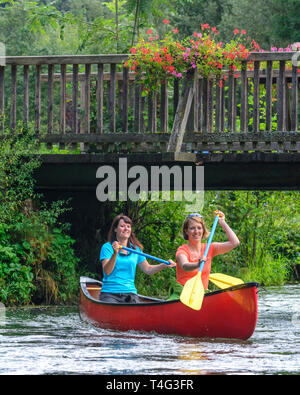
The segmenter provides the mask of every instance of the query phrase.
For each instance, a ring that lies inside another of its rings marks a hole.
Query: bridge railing
[[[182,84],[179,80],[167,81],[161,85],[159,92],[145,96],[143,92],[144,87],[135,79],[135,75],[122,66],[128,55],[59,55],[57,56],[36,56],[6,57],[6,66],[0,66],[0,130],[8,128],[14,131],[20,123],[33,125],[41,141],[47,144],[49,149],[54,143],[62,147],[67,145],[80,148],[84,151],[92,150],[100,152],[158,152],[164,151],[169,138]],[[293,52],[264,52],[254,54],[245,62],[242,72],[227,73],[224,85],[214,79],[205,79],[195,76],[195,93],[187,124],[182,150],[187,152],[193,150],[214,152],[263,151],[300,152],[299,125],[299,102],[298,98],[300,75],[298,66],[292,60]],[[247,64],[252,61],[253,69],[247,71]]]

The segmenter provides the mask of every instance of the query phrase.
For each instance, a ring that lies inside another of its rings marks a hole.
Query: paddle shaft
[[[167,261],[150,255],[136,250],[128,247],[122,246],[120,246],[120,248],[139,255],[143,256],[147,258],[152,259],[165,264],[169,265],[171,264]]]
[[[204,258],[206,258],[210,247],[211,243],[216,227],[218,223],[219,217],[219,215],[216,215],[208,240],[204,254]],[[202,260],[199,268],[199,272],[202,272],[205,261],[206,260]]]

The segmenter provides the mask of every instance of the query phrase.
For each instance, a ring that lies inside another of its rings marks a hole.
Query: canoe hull
[[[221,338],[248,339],[254,332],[257,320],[257,283],[248,283],[206,294],[200,311],[196,311],[182,304],[179,300],[167,301],[140,296],[142,303],[136,304],[112,304],[100,302],[98,298],[101,283],[87,278],[82,278],[80,290],[80,314],[81,318],[101,328],[125,331],[132,330],[149,332],[154,331],[158,333],[203,338]]]

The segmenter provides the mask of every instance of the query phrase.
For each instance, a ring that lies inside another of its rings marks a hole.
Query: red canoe
[[[205,294],[201,310],[197,311],[186,306],[178,300],[166,301],[139,295],[141,304],[114,304],[98,301],[101,286],[101,282],[85,277],[80,277],[80,314],[81,318],[101,328],[125,331],[132,330],[149,332],[153,331],[163,334],[169,334],[201,338],[221,338],[248,339],[254,332],[257,320],[257,295],[258,283],[252,282]]]

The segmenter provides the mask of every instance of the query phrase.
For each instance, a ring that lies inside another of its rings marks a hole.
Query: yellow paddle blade
[[[244,283],[241,279],[237,278],[227,275],[220,273],[211,273],[209,276],[209,280],[219,287],[219,288],[224,289],[232,286],[239,285]]]
[[[195,310],[200,310],[202,303],[204,295],[204,289],[201,277],[201,273],[199,271],[198,274],[192,278],[187,281],[184,286],[180,296],[180,301],[187,306]]]

